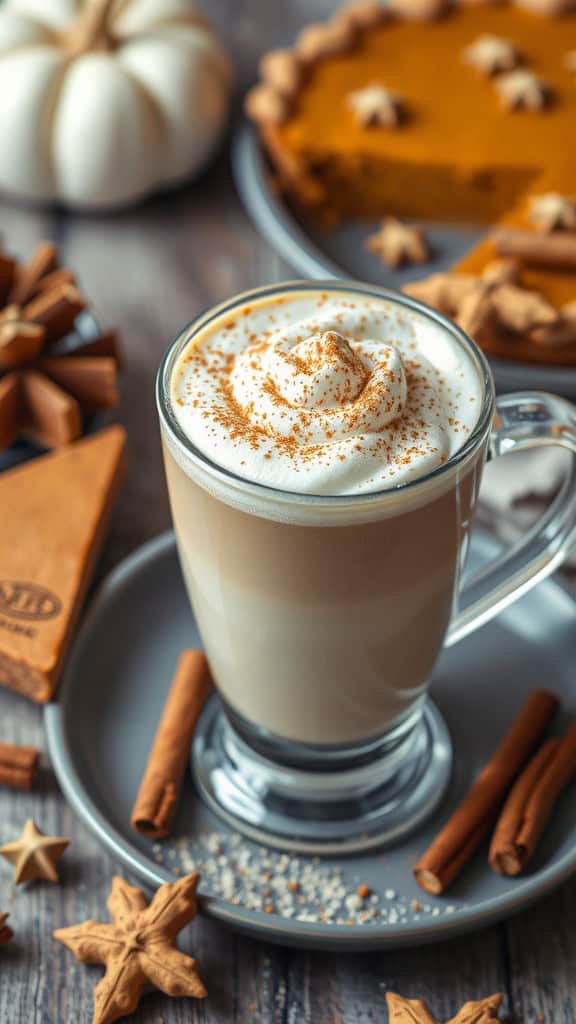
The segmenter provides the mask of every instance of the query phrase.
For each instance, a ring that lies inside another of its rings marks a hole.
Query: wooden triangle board
[[[111,508],[123,476],[126,435],[122,427],[112,426],[91,437],[0,474],[0,683],[40,702],[48,701],[54,693],[64,656],[104,538]]]

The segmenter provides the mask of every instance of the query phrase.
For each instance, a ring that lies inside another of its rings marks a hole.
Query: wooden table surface
[[[130,470],[100,567],[103,573],[134,548],[170,525],[153,399],[153,379],[162,352],[179,328],[203,308],[244,288],[294,276],[251,226],[236,196],[225,153],[199,184],[112,217],[73,216],[0,203],[0,223],[7,246],[26,255],[39,238],[55,238],[66,262],[77,269],[103,323],[120,326],[127,356],[119,417],[130,433]],[[202,1004],[150,995],[132,1019],[139,1024],[233,1024],[377,1024],[386,1020],[384,996],[387,989],[427,999],[440,1020],[448,1020],[464,1001],[499,990],[507,995],[506,1010],[519,1022],[545,1021],[549,1024],[574,1024],[576,1017],[576,879],[539,904],[507,922],[462,939],[414,950],[348,956],[289,951],[250,941],[202,919],[187,930],[185,946],[198,956],[211,997]],[[89,918],[105,919],[105,902],[111,878],[120,869],[67,807],[46,761],[40,786],[32,795],[0,791],[0,842],[14,838],[31,815],[48,834],[71,836],[71,845],[62,865],[62,885],[41,884],[12,891],[8,865],[0,866],[0,909],[9,909],[17,938],[0,952],[0,1024],[84,1024],[91,1021],[92,993],[101,969],[83,966],[51,938],[52,929]],[[213,0],[209,7],[236,59],[238,92],[253,78],[257,55],[264,49],[290,39],[295,27],[332,10],[327,0]],[[8,692],[0,692],[0,738],[44,746],[41,710]]]

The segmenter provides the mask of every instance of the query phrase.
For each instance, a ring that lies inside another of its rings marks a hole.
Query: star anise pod
[[[95,989],[93,1024],[111,1024],[135,1010],[146,987],[151,986],[170,996],[190,996],[203,999],[207,993],[196,968],[196,961],[175,948],[175,939],[180,930],[194,918],[196,913],[196,890],[200,875],[191,874],[176,882],[160,886],[149,905],[143,892],[118,876],[113,879],[111,892],[107,904],[114,923],[106,924],[88,921],[80,925],[56,930],[53,936],[68,947],[81,962],[105,964],[106,973]]]
[[[418,999],[408,999],[394,993],[387,993],[387,1000],[389,1019],[389,1024],[437,1024],[437,1021],[424,1002]],[[498,1012],[504,997],[497,993],[483,999],[466,1003],[448,1024],[488,1024],[498,1019]]]
[[[82,431],[82,414],[117,405],[117,377],[119,356],[116,335],[111,332],[69,347],[62,341],[75,330],[77,317],[87,306],[70,269],[59,268],[56,247],[48,242],[39,244],[31,260],[26,265],[0,253],[0,450],[7,447],[23,432],[45,447],[56,447],[76,439]]]

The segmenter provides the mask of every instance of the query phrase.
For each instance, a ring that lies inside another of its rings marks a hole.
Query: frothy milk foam
[[[463,461],[411,489],[397,486],[428,475],[462,447],[479,418],[482,396],[481,374],[466,350],[441,324],[383,298],[367,297],[336,286],[323,292],[306,287],[239,304],[201,326],[181,352],[170,377],[172,410],[182,431],[206,458],[246,481],[222,482],[163,430],[167,477],[183,570],[219,692],[240,717],[283,739],[318,745],[355,743],[377,737],[417,715],[449,622],[458,573],[485,456],[484,442]],[[357,496],[353,502],[321,499],[322,495]],[[277,488],[275,492],[254,491],[251,481]]]
[[[199,450],[221,466],[251,481],[302,494],[349,495],[391,488],[429,473],[461,447],[478,418],[481,389],[477,371],[464,349],[435,322],[389,302],[350,295],[336,296],[312,291],[272,299],[242,308],[208,325],[182,354],[173,377],[173,406],[181,428]]]

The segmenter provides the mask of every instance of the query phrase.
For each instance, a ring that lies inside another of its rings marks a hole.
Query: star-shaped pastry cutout
[[[398,126],[404,118],[405,112],[403,101],[399,96],[380,84],[373,84],[349,94],[346,99],[347,104],[352,110],[358,122],[364,127],[381,127],[394,128]]]
[[[75,329],[76,320],[87,304],[76,286],[72,273],[67,268],[58,268],[56,249],[51,243],[41,243],[27,265],[0,253],[0,450],[8,446],[22,433],[28,434],[45,447],[54,447],[75,440],[81,433],[82,413],[110,407],[117,403],[117,375],[119,358],[115,333],[104,334],[92,340],[83,340],[71,350],[62,340]]]
[[[58,874],[55,866],[63,854],[69,844],[69,840],[62,837],[51,837],[44,835],[38,828],[31,818],[26,823],[23,831],[19,839],[0,848],[0,855],[15,866],[14,881],[15,885],[37,879],[41,879],[58,882]]]
[[[453,273],[436,274],[427,279],[407,285],[402,291],[436,308],[450,317],[475,340],[481,342],[495,333],[508,332],[514,334],[523,334],[556,324],[561,314],[539,293],[519,286],[519,274],[517,265],[507,260],[497,260],[487,265],[481,276]]]
[[[550,347],[564,347],[576,343],[576,300],[560,308],[558,312],[558,320],[550,324],[535,328],[530,334],[530,340],[539,345]]]
[[[555,192],[551,192],[531,197],[529,201],[529,217],[533,224],[541,231],[548,233],[559,229],[570,230],[576,230],[576,202],[572,199]]]
[[[207,994],[196,967],[196,961],[178,950],[175,945],[176,936],[196,915],[196,890],[200,875],[191,874],[176,882],[160,886],[150,904],[140,889],[131,886],[122,878],[114,877],[107,905],[114,923],[99,923],[89,920],[80,925],[54,931],[54,938],[68,947],[81,962],[104,964],[107,970],[95,990],[93,1024],[111,1024],[135,1010],[146,987],[151,986],[170,996],[189,996],[202,999]]]
[[[10,941],[13,936],[13,932],[7,923],[9,917],[9,913],[0,913],[0,945],[3,945]]]
[[[508,109],[518,109],[536,112],[543,110],[549,103],[552,97],[552,93],[549,85],[539,78],[531,71],[527,69],[519,68],[498,77],[495,82],[495,86],[500,95],[504,106]]]
[[[479,37],[463,51],[463,57],[465,62],[488,77],[504,71],[509,71],[517,67],[519,62],[519,54],[511,42],[493,35],[486,34]]]
[[[394,993],[386,993],[389,1016],[389,1024],[437,1024],[436,1019],[423,1001],[416,999],[408,999]],[[503,1000],[503,995],[498,993],[483,999],[466,1003],[448,1024],[488,1024],[498,1019],[498,1012]]]
[[[391,268],[396,268],[404,264],[423,263],[430,257],[425,234],[423,230],[417,227],[406,224],[395,218],[389,217],[384,219],[378,231],[366,240],[366,248],[371,252],[377,255]]]

